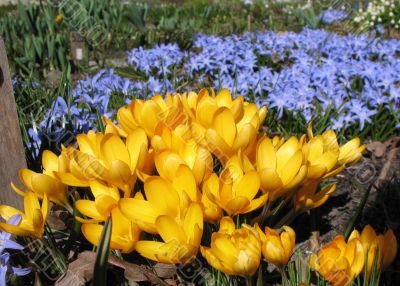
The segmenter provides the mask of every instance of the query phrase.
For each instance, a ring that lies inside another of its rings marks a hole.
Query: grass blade
[[[104,225],[100,238],[97,251],[96,259],[94,267],[93,278],[93,286],[107,286],[107,263],[109,251],[109,247],[111,238],[112,225],[111,214]]]

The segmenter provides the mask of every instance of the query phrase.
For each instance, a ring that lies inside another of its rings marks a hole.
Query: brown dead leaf
[[[169,278],[174,276],[177,275],[176,268],[174,265],[165,264],[161,263],[158,263],[154,265],[153,268],[158,277],[165,278]]]
[[[156,264],[152,270],[142,265],[138,265],[120,260],[119,258],[110,255],[108,261],[110,264],[124,269],[124,275],[127,280],[135,282],[148,281],[153,284],[168,286],[168,284],[162,278],[172,278],[176,273],[175,267],[172,265]],[[94,263],[96,258],[96,252],[85,251],[79,254],[78,259],[70,263],[67,271],[63,276],[59,278],[55,285],[58,286],[68,286],[72,285],[83,286],[92,279]]]
[[[395,148],[400,147],[400,136],[395,136],[397,137],[392,137],[392,138],[384,142],[384,143],[387,148],[387,149],[391,149]]]
[[[57,210],[51,209],[47,216],[46,221],[49,225],[50,227],[61,231],[66,229],[67,227],[65,223],[67,220],[68,212],[64,210]]]
[[[387,148],[387,147],[385,144],[378,141],[377,141],[367,144],[366,149],[372,153],[376,158],[381,158],[385,155]]]
[[[72,285],[77,286],[83,286],[92,279],[93,274],[93,270],[96,253],[87,251],[86,251],[79,254],[78,259],[70,263],[69,263],[67,271],[56,281],[55,286],[68,286]]]

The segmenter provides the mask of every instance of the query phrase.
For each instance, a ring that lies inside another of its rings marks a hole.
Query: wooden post
[[[7,56],[3,40],[0,36],[0,133],[1,131],[0,140],[0,204],[5,204],[16,207],[22,210],[23,202],[22,198],[13,191],[10,186],[11,181],[19,184],[18,169],[26,167],[26,162],[24,150],[16,108],[12,83],[11,81]]]

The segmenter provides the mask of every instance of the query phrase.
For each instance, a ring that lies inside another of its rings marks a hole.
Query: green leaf
[[[261,263],[258,270],[258,274],[256,284],[256,286],[263,286],[263,282],[262,267],[262,263]]]
[[[111,238],[112,226],[112,220],[110,214],[104,225],[100,238],[97,250],[96,260],[95,262],[93,276],[93,286],[107,286],[107,263],[109,252],[109,247]]]
[[[371,190],[373,186],[373,184],[372,184],[368,187],[367,191],[365,191],[361,184],[355,180],[353,180],[353,183],[360,192],[364,192],[365,193],[360,203],[352,217],[349,222],[345,230],[344,235],[346,239],[347,240],[351,233],[354,228],[355,223],[356,223],[360,216],[369,196]]]
[[[81,232],[81,223],[77,220],[74,219],[73,225],[67,242],[66,241],[65,247],[63,251],[65,256],[68,257],[70,250],[71,250],[74,243],[75,242],[76,242]],[[75,217],[80,216],[80,212],[76,209],[76,205],[74,201],[73,217]]]

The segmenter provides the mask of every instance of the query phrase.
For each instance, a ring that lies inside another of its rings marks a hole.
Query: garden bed
[[[400,180],[400,41],[397,36],[395,3],[389,1],[381,15],[369,8],[359,13],[360,1],[352,1],[349,10],[296,0],[284,5],[278,1],[254,1],[251,5],[236,1],[192,1],[153,3],[85,0],[77,2],[83,18],[75,19],[67,6],[37,5],[19,5],[0,10],[0,33],[6,42],[28,167],[19,171],[21,186],[11,185],[25,202],[23,212],[1,205],[0,278],[11,285],[151,285],[332,285],[371,286],[400,284],[400,261],[396,243],[400,235]],[[85,32],[100,22],[102,38],[95,41]],[[85,17],[91,25],[76,26]]]

